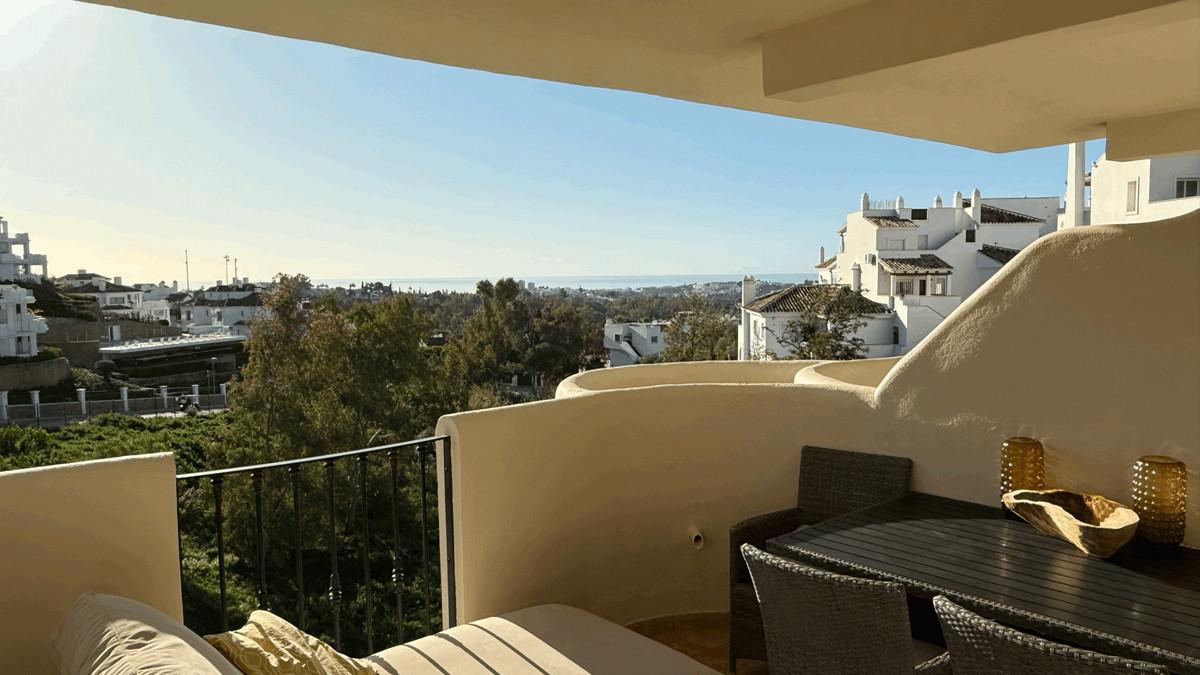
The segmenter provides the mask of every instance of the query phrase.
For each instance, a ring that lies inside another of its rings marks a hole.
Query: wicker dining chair
[[[801,451],[797,506],[757,516],[738,523],[730,528],[730,614],[729,669],[736,673],[737,659],[766,660],[766,650],[761,612],[740,548],[745,543],[764,549],[768,539],[786,534],[802,526],[816,523],[845,513],[902,497],[909,491],[912,461],[904,457],[804,446]]]
[[[935,596],[933,604],[940,621],[956,675],[1079,675],[1152,673],[1166,675],[1169,669],[1151,663],[1106,655],[1053,642],[1006,627],[963,608],[943,596]]]
[[[811,674],[830,675],[893,675],[919,673],[950,674],[950,657],[936,646],[912,639],[905,588],[902,584],[852,577],[824,571],[766,553],[750,545],[742,548],[762,608],[769,672],[773,675]]]

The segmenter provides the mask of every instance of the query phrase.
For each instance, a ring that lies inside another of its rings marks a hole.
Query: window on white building
[[[1200,178],[1179,178],[1176,182],[1176,198],[1194,197],[1200,195]]]
[[[30,338],[21,336],[16,337],[16,344],[17,354],[22,355],[26,355],[30,353]]]
[[[8,324],[8,315],[7,308],[0,306],[0,324]]]
[[[912,295],[914,291],[914,285],[913,280],[898,280],[896,283],[896,293],[901,296]]]
[[[1138,213],[1139,195],[1139,185],[1137,179],[1127,182],[1127,194],[1126,213]]]
[[[976,240],[976,231],[973,229],[967,229],[965,232],[965,241],[968,243],[974,243]]]
[[[651,336],[651,343],[657,343],[659,339],[659,337],[657,336]]]
[[[933,285],[932,294],[940,296],[941,295],[945,295],[945,279],[939,278],[933,278]]]

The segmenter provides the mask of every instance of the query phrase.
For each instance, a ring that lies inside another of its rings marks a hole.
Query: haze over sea
[[[744,274],[725,274],[606,276],[540,276],[514,277],[539,286],[562,288],[597,290],[606,289],[629,289],[740,281]],[[380,282],[393,285],[397,290],[405,291],[410,289],[428,292],[438,291],[474,292],[479,277],[446,277],[442,278],[356,278],[314,279],[312,283],[348,287],[351,283],[358,285],[364,282]],[[808,274],[784,273],[755,275],[758,280],[782,283],[800,283],[816,279],[816,275]]]

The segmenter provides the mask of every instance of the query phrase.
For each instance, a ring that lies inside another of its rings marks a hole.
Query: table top
[[[1179,673],[1200,673],[1200,550],[1177,547],[1150,547],[1133,542],[1107,560],[1086,555],[1067,542],[1039,532],[1024,522],[1004,518],[1001,509],[913,492],[902,499],[836,517],[770,540],[766,548],[776,554],[843,573],[904,583],[912,594],[929,597],[940,593],[976,612],[1012,626],[1095,650],[1160,663]]]

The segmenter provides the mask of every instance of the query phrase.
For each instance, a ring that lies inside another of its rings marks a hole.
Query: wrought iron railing
[[[332,637],[339,650],[343,643],[343,598],[346,592],[339,566],[347,552],[339,550],[338,516],[356,509],[361,600],[366,616],[356,643],[370,653],[375,652],[375,577],[372,570],[372,549],[390,548],[390,588],[398,644],[414,636],[406,632],[405,580],[401,554],[419,549],[420,600],[422,605],[421,634],[432,634],[442,618],[436,615],[434,591],[440,587],[441,564],[453,571],[452,553],[443,561],[437,553],[438,515],[430,516],[431,501],[437,505],[447,540],[453,542],[453,512],[448,502],[451,492],[450,437],[435,436],[409,441],[290,460],[182,474],[176,477],[181,494],[207,488],[211,501],[209,534],[215,539],[220,629],[228,630],[230,613],[227,529],[231,515],[226,513],[226,492],[239,480],[242,491],[248,488],[253,510],[254,560],[252,574],[257,606],[277,613],[315,634],[318,630],[307,627],[311,608],[305,592],[305,525],[312,512],[305,507],[314,501],[304,488],[306,466],[320,464],[324,475],[307,475],[308,483],[322,491],[316,519],[321,522],[328,559],[328,590],[321,599],[332,622]],[[270,608],[272,579],[268,575],[267,557],[275,543],[267,538],[263,520],[272,509],[279,522],[290,521],[291,541],[285,543],[294,559],[294,579],[286,583],[295,590],[295,607]],[[371,504],[382,496],[369,494],[372,460],[386,457],[390,534],[373,538]],[[405,541],[401,531],[402,508],[419,504],[419,542]],[[447,628],[456,624],[453,573],[447,575],[445,616]],[[438,480],[430,480],[430,463],[435,466],[439,443],[445,458],[440,479],[447,499],[437,504]],[[419,499],[402,500],[405,464],[415,472]],[[358,485],[340,491],[351,503],[338,499],[338,467],[353,461],[355,471],[344,475]],[[274,476],[287,480],[275,483],[275,494],[282,500],[264,504],[264,481]],[[184,524],[180,521],[181,575],[188,581],[184,563]],[[242,561],[243,578],[251,567]]]

